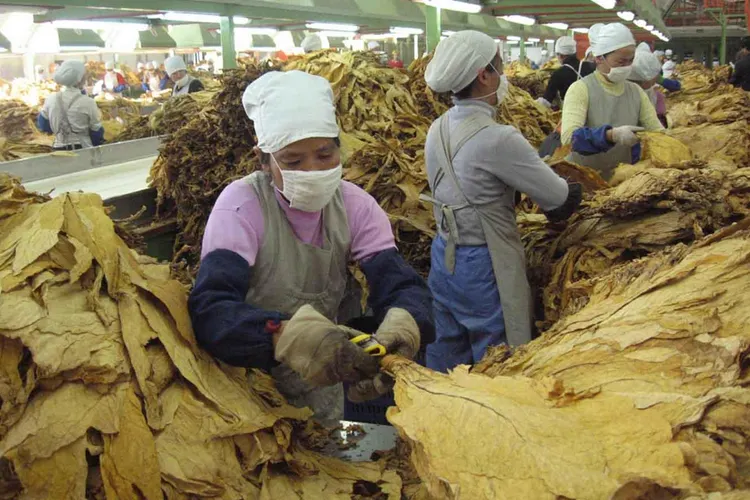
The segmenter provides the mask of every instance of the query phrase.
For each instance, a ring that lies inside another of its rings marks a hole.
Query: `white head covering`
[[[654,51],[654,55],[658,56],[656,57],[661,57],[665,56],[665,55],[664,51],[656,50],[658,51]]]
[[[571,55],[576,54],[577,48],[577,43],[572,37],[568,36],[564,36],[559,38],[556,42],[555,47],[555,53],[562,55]]]
[[[617,50],[630,46],[635,46],[636,42],[630,30],[624,25],[620,23],[612,23],[610,24],[597,24],[591,27],[588,34],[594,56],[603,56]]]
[[[369,50],[376,50],[380,48],[380,44],[376,41],[372,41],[368,42],[367,46]]]
[[[301,47],[305,53],[316,51],[322,49],[322,41],[317,34],[308,34],[301,43]]]
[[[645,82],[651,80],[659,75],[663,66],[659,61],[656,55],[651,53],[649,46],[644,42],[639,45],[636,54],[629,79],[638,82]]]
[[[673,51],[671,49],[667,49],[665,53],[665,54],[667,57],[671,57],[673,55]]]
[[[105,63],[105,70],[109,71],[110,70],[114,70],[115,67],[114,62],[110,61],[109,61]]]
[[[498,46],[491,37],[478,31],[467,30],[458,32],[439,42],[433,57],[426,70],[425,79],[428,86],[435,92],[459,92],[468,86],[477,78],[479,70],[485,68],[495,57],[498,53]]]
[[[257,79],[246,88],[242,100],[247,116],[253,121],[258,140],[258,146],[264,153],[274,153],[295,142],[310,138],[335,138],[339,136],[333,93],[329,81],[321,77],[295,70],[286,72],[270,72]]]
[[[153,65],[153,69],[155,69],[155,70],[160,68],[160,64],[155,60],[150,63]]]
[[[152,70],[156,68],[152,62],[148,62],[146,65],[146,69],[148,70]]]
[[[140,71],[144,69],[145,69],[146,65],[144,63],[140,62],[138,62],[136,68],[139,72]]]
[[[173,56],[168,58],[164,62],[164,64],[167,75],[171,76],[173,74],[178,71],[186,71],[187,69],[184,61],[181,56]]]
[[[71,87],[77,86],[83,79],[85,74],[85,67],[83,62],[74,60],[70,60],[62,63],[58,68],[54,75],[54,80],[61,85]]]

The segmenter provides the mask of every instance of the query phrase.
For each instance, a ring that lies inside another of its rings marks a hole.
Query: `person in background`
[[[578,80],[594,72],[596,65],[578,60],[576,56],[577,49],[577,45],[574,39],[568,36],[563,36],[556,41],[555,46],[555,51],[558,59],[562,65],[562,67],[553,72],[546,88],[544,95],[537,100],[538,103],[551,109],[558,96],[562,103],[570,86]]]
[[[147,65],[148,71],[148,91],[153,93],[167,89],[170,82],[169,78],[165,72],[161,71],[159,63],[157,61],[153,61]]]
[[[665,60],[665,52],[660,50],[657,50],[652,53],[658,58],[660,65],[663,65]]]
[[[144,79],[146,72],[146,64],[142,63],[143,62],[138,62],[136,66],[136,71],[137,75],[141,81]]]
[[[37,119],[37,126],[41,131],[55,135],[53,146],[54,150],[75,150],[97,146],[104,142],[104,129],[101,122],[101,114],[95,101],[81,92],[85,76],[85,65],[79,61],[66,61],[58,68],[53,79],[62,86],[62,90],[47,97],[42,110]]]
[[[589,32],[592,52],[596,59],[597,69],[594,73],[575,83],[569,88],[563,107],[561,136],[563,145],[572,144],[572,153],[569,159],[575,163],[593,168],[599,172],[605,180],[611,179],[614,169],[621,163],[636,163],[640,157],[639,140],[636,133],[643,130],[653,131],[662,130],[662,125],[648,96],[641,87],[629,81],[636,52],[636,42],[630,30],[620,23],[594,25]]]
[[[201,81],[187,74],[187,68],[184,61],[181,56],[172,56],[165,60],[164,64],[166,72],[170,79],[174,84],[172,97],[175,97],[203,90],[204,87]]]
[[[316,34],[308,34],[303,40],[301,44],[302,49],[305,54],[320,50],[323,48],[321,38]]]
[[[403,69],[404,67],[403,61],[399,58],[398,51],[393,50],[395,51],[392,51],[391,58],[388,62],[388,67],[393,68]]]
[[[662,73],[665,78],[671,78],[674,73],[676,68],[676,64],[673,59],[673,52],[670,48],[665,51],[665,60],[662,66]]]
[[[103,80],[104,82],[104,89],[109,92],[113,93],[120,94],[127,90],[128,86],[124,76],[119,72],[115,70],[115,66],[113,62],[109,61],[105,63],[105,68],[106,72]]]
[[[45,70],[43,66],[41,65],[36,65],[35,68],[35,73],[34,77],[36,83],[41,83],[47,80],[47,78]]]
[[[738,58],[731,76],[729,82],[736,87],[739,87],[746,91],[750,91],[750,37],[744,37],[741,41],[741,45],[742,47],[738,55]]]
[[[544,210],[549,220],[564,220],[581,204],[581,184],[569,184],[540,159],[537,153],[516,128],[495,122],[497,107],[508,93],[508,82],[503,73],[503,62],[494,38],[477,31],[460,31],[440,41],[425,74],[426,84],[436,93],[452,92],[454,106],[431,125],[426,141],[425,154],[428,181],[433,197],[422,197],[433,204],[438,233],[432,244],[429,284],[432,293],[437,340],[427,346],[427,367],[444,372],[460,364],[472,364],[481,360],[488,347],[505,343],[516,347],[532,339],[532,308],[523,247],[516,222],[515,207],[516,191],[525,192]]]
[[[645,91],[656,111],[662,125],[667,126],[666,113],[666,100],[663,93],[656,88],[660,82],[666,81],[668,86],[677,90],[680,88],[680,83],[675,80],[665,80],[661,75],[661,69],[662,65],[656,55],[651,53],[649,46],[643,43],[638,46],[633,64],[631,73],[628,79],[638,85]]]
[[[263,169],[230,184],[220,195],[210,215],[203,239],[201,264],[188,305],[198,343],[212,355],[231,365],[270,371],[279,390],[296,406],[310,406],[319,420],[342,419],[344,398],[341,382],[350,382],[349,399],[356,401],[375,399],[393,386],[378,370],[378,362],[350,341],[352,333],[334,324],[346,289],[348,263],[358,262],[370,285],[369,303],[379,324],[374,338],[390,352],[410,358],[434,335],[429,291],[423,279],[406,263],[397,250],[388,217],[376,200],[362,189],[342,179],[339,133],[332,88],[325,78],[297,71],[267,73],[246,87],[242,103],[259,139],[255,149]]]

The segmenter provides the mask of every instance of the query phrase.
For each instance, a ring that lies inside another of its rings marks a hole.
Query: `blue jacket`
[[[608,141],[606,137],[606,133],[613,128],[609,125],[596,128],[582,127],[574,131],[571,139],[572,150],[582,155],[587,156],[606,152],[613,148],[615,144]],[[631,163],[634,164],[640,160],[641,152],[641,146],[638,144],[632,148],[631,155]]]
[[[36,124],[37,128],[42,132],[50,134],[53,134],[54,132],[51,127],[50,121],[46,118],[40,113],[37,117]],[[103,126],[101,128],[95,131],[90,131],[89,134],[91,139],[94,146],[98,146],[104,143],[104,135],[105,131]]]

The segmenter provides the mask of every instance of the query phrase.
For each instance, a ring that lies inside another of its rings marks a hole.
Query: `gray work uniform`
[[[303,305],[308,304],[332,321],[335,320],[346,291],[349,255],[351,239],[348,220],[340,187],[329,203],[323,208],[324,242],[321,248],[301,242],[296,236],[277,200],[270,176],[262,172],[256,172],[244,178],[255,190],[262,208],[266,230],[264,240],[259,250],[253,270],[246,302],[260,308],[292,315]],[[296,372],[284,365],[280,365],[270,371],[278,388],[291,404],[299,407],[310,406],[319,420],[339,420],[343,418],[344,393],[342,384],[314,389],[303,381]]]
[[[589,102],[586,121],[584,127],[593,129],[608,125],[613,127],[626,126],[638,126],[640,122],[641,98],[640,89],[635,83],[625,82],[623,95],[617,96],[608,93],[598,81],[594,73],[582,79],[588,90]],[[570,154],[568,159],[573,162],[597,170],[605,180],[610,179],[614,171],[620,163],[632,163],[632,148],[621,144],[616,144],[609,151],[591,155],[583,155],[574,152]]]
[[[42,116],[48,120],[55,136],[53,147],[57,148],[80,144],[84,148],[94,147],[90,137],[90,132],[102,129],[101,114],[96,103],[92,98],[82,95],[80,89],[64,86],[63,90],[48,97],[41,112]]]

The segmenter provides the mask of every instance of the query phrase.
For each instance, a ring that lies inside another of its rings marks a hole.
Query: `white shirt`
[[[662,67],[663,77],[666,78],[671,78],[674,72],[676,67],[676,63],[675,62],[671,60],[666,60],[668,61],[665,61]]]
[[[62,91],[49,96],[46,100],[40,115],[50,121],[51,128],[55,134],[55,139],[53,147],[61,147],[79,144],[85,148],[94,147],[89,135],[91,131],[96,131],[102,128],[101,114],[94,100],[87,96],[81,94],[80,89],[76,88],[64,87]],[[66,109],[70,132],[66,135],[64,129],[64,114],[61,105]]]

